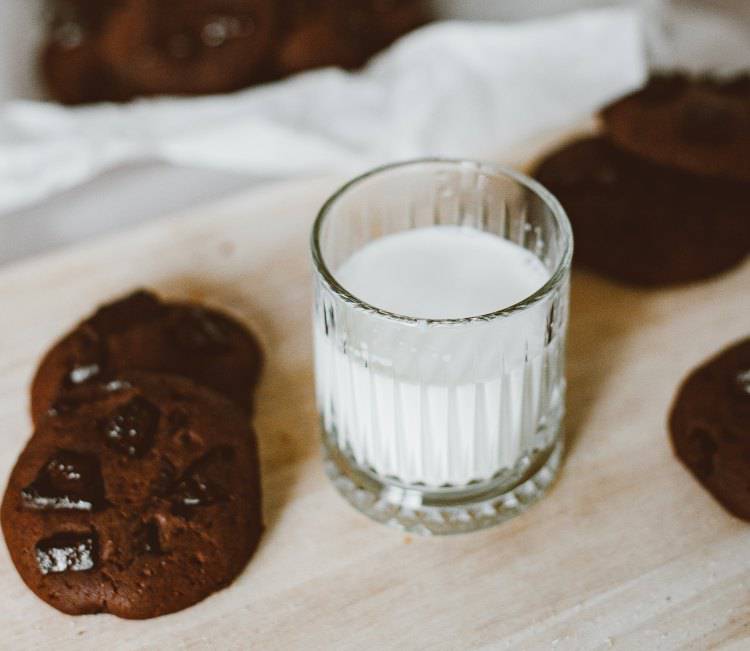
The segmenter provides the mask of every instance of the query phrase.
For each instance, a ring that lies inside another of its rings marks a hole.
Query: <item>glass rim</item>
[[[398,322],[414,325],[457,325],[475,322],[484,322],[506,317],[532,306],[550,294],[562,283],[571,264],[573,249],[573,233],[567,214],[555,196],[536,180],[507,166],[468,159],[437,157],[426,157],[395,162],[373,168],[353,178],[341,186],[324,202],[317,215],[312,228],[310,243],[313,261],[316,270],[328,287],[346,303],[364,311]],[[550,211],[560,231],[563,242],[563,250],[558,264],[546,282],[534,292],[513,304],[484,314],[452,318],[421,318],[400,314],[379,308],[357,297],[339,283],[324,260],[320,244],[320,237],[325,220],[337,202],[350,190],[377,175],[402,168],[415,167],[421,165],[474,166],[478,172],[509,178],[532,192],[542,200]]]

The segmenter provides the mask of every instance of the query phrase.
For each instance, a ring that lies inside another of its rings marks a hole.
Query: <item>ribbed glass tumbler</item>
[[[569,222],[556,199],[534,181],[508,169],[476,162],[433,159],[396,164],[372,171],[348,183],[324,204],[314,225],[311,244],[315,271],[314,320],[316,395],[323,436],[326,471],[340,493],[358,509],[378,521],[422,534],[448,534],[484,528],[519,513],[543,494],[558,472],[563,444],[562,424],[565,392],[564,364],[572,238]],[[493,313],[446,319],[422,319],[384,311],[361,300],[340,283],[337,272],[352,255],[376,239],[408,230],[437,226],[459,226],[491,233],[523,247],[545,266],[547,280],[536,292]]]

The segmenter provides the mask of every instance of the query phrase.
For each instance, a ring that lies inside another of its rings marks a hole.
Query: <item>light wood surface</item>
[[[150,621],[131,622],[104,615],[75,618],[63,615],[38,600],[20,581],[3,545],[0,550],[0,646],[17,649],[244,648],[270,649],[365,648],[671,649],[750,648],[750,526],[727,515],[672,457],[664,421],[676,387],[686,372],[717,349],[750,331],[750,264],[715,280],[668,291],[635,291],[580,273],[574,273],[568,356],[568,409],[569,453],[560,477],[546,498],[520,517],[487,531],[448,538],[423,539],[377,525],[347,506],[324,477],[320,461],[311,369],[309,229],[317,208],[339,179],[279,185],[0,271],[0,416],[5,444],[0,451],[0,478],[3,482],[30,432],[26,391],[37,359],[58,335],[101,302],[143,284],[172,297],[189,297],[227,308],[252,324],[263,340],[270,361],[259,393],[256,423],[260,438],[267,531],[259,551],[233,585],[187,611]]]

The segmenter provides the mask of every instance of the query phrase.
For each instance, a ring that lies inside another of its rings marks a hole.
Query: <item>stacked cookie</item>
[[[138,96],[160,94],[198,94],[227,92],[313,68],[331,65],[354,69],[400,36],[426,22],[427,14],[422,0],[202,0],[53,0],[49,39],[42,53],[42,71],[53,96],[64,103],[74,104],[101,101],[122,101]]]
[[[0,515],[8,550],[22,578],[38,596],[63,612],[74,614],[106,612],[128,618],[152,617],[185,608],[229,583],[243,569],[257,545],[262,529],[259,471],[255,437],[246,424],[252,408],[252,394],[262,366],[262,354],[254,337],[240,324],[224,314],[192,304],[163,302],[149,292],[141,291],[101,308],[56,344],[42,360],[32,384],[32,417],[36,429],[10,476]]]
[[[750,75],[728,80],[696,79],[676,74],[653,77],[645,88],[603,109],[603,135],[575,141],[547,156],[536,168],[534,175],[558,197],[570,217],[576,240],[576,262],[614,279],[636,285],[659,286],[700,280],[727,270],[742,262],[750,252],[750,95]]]

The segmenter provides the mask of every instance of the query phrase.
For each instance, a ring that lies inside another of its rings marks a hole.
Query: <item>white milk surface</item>
[[[548,304],[542,303],[507,317],[465,324],[403,323],[345,305],[332,297],[336,307],[335,326],[326,333],[319,318],[316,323],[316,370],[319,406],[327,432],[362,465],[385,477],[432,486],[457,485],[490,478],[506,469],[516,469],[524,457],[548,445],[548,432],[555,433],[554,414],[562,399],[558,341],[546,342]],[[365,245],[334,272],[340,284],[358,299],[395,314],[423,319],[458,318],[488,314],[517,303],[541,288],[551,275],[543,263],[530,252],[498,236],[459,226],[436,226],[388,235]],[[539,425],[548,420],[549,431]]]
[[[375,240],[352,255],[336,272],[337,280],[354,296],[376,307],[401,315],[424,319],[460,318],[487,314],[512,305],[531,295],[549,279],[549,272],[539,259],[521,246],[497,236],[474,229],[456,226],[438,226],[405,231]]]

